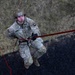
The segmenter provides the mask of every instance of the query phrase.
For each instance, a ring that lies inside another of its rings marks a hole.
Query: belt
[[[19,40],[19,43],[23,43],[24,42],[28,43],[28,40]]]

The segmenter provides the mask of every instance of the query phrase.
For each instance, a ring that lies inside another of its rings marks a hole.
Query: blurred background
[[[15,41],[17,40],[14,40],[12,41],[5,37],[4,34],[5,30],[14,22],[14,12],[15,14],[18,10],[22,10],[26,13],[27,17],[31,18],[32,19],[37,23],[38,23],[38,25],[40,29],[42,35],[44,34],[48,34],[58,32],[74,29],[75,27],[75,0],[0,0],[0,55],[12,52],[17,50],[17,46],[15,46]],[[47,39],[51,39],[56,37],[55,35],[54,37],[53,36],[49,37],[43,38],[44,40]]]

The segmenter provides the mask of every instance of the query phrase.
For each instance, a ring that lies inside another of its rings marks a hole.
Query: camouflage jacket
[[[40,34],[40,32],[37,24],[31,19],[27,17],[26,16],[25,21],[22,27],[16,22],[15,22],[7,29],[7,33],[8,37],[13,38],[13,34],[14,35],[19,39],[23,39],[21,38],[28,39],[26,38],[31,37],[32,33],[36,34],[36,32],[39,36]]]

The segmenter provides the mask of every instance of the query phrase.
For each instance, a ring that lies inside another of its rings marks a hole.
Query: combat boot
[[[37,59],[33,58],[33,61],[36,66],[39,67],[40,65]]]
[[[29,65],[24,64],[24,67],[27,69],[29,69]]]

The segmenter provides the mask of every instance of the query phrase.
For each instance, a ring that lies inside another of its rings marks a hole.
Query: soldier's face
[[[23,15],[18,17],[17,16],[17,21],[19,24],[23,24],[25,20],[25,16]]]

